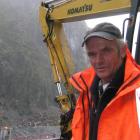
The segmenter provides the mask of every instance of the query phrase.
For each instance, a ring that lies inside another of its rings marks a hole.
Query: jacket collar
[[[124,82],[122,86],[121,87],[118,92],[122,91],[122,94],[120,95],[123,95],[127,93],[128,91],[130,92],[140,86],[140,67],[132,57],[127,47],[126,49],[126,55],[127,57],[125,67]],[[139,80],[137,83],[136,81],[139,79]],[[133,87],[132,85],[133,83]]]
[[[83,71],[79,72],[75,74],[70,78],[70,82],[78,91],[83,92],[91,87],[92,84],[95,76],[95,72],[93,68],[94,67],[91,67]]]

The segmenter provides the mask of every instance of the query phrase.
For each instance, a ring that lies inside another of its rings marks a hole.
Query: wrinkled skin
[[[125,56],[125,47],[119,47],[115,40],[108,40],[101,38],[97,37],[93,37],[89,39],[88,40],[86,43],[86,48],[87,54],[89,58],[91,64],[94,68],[96,73],[99,77],[103,83],[107,83],[111,81],[116,71],[120,66],[122,63],[123,59]]]

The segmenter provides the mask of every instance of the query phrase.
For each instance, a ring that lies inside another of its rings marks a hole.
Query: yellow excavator
[[[128,13],[131,15],[125,20],[128,20],[128,26],[127,30],[126,39],[128,43],[130,51],[132,51],[132,46],[134,30],[135,25],[138,11],[140,6],[140,0],[47,0],[42,2],[40,6],[39,13],[40,22],[45,43],[48,49],[52,71],[54,79],[54,83],[56,84],[59,94],[56,98],[56,100],[60,106],[62,112],[61,119],[61,136],[65,139],[70,139],[71,135],[71,127],[70,127],[75,104],[75,99],[72,87],[69,83],[69,79],[73,70],[74,64],[72,57],[70,48],[68,45],[67,39],[62,24],[65,22],[70,22],[96,18],[99,17],[103,17],[120,14]],[[140,30],[139,28],[138,37],[135,58],[138,63],[140,63],[140,54],[137,52],[140,52],[140,39],[139,41],[140,35]],[[62,86],[65,87],[66,90],[62,90]]]

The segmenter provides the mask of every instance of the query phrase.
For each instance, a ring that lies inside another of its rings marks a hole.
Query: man
[[[136,63],[132,57],[128,49],[127,45],[124,41],[118,28],[113,25],[109,23],[101,23],[87,33],[84,39],[84,45],[92,67],[87,69],[72,76],[70,80],[71,84],[80,92],[77,102],[73,118],[72,125],[72,140],[140,140],[139,116],[140,112],[138,105],[140,101],[140,67]]]

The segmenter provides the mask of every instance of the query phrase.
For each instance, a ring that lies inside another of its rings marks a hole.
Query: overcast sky
[[[130,14],[122,14],[124,15],[111,16],[109,17],[99,18],[87,20],[85,21],[88,27],[91,28],[92,28],[99,23],[104,22],[109,22],[117,26],[121,31],[122,33],[123,25],[123,21],[130,16],[128,15]],[[136,24],[134,37],[133,48],[133,52],[132,50],[133,57],[135,53],[134,54],[135,50],[135,46],[137,38],[138,28],[140,20],[140,13],[138,13]],[[126,29],[127,27],[127,22],[126,24]]]

